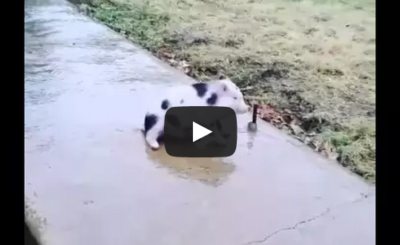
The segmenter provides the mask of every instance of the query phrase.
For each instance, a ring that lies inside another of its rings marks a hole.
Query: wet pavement
[[[257,134],[249,134],[245,131],[251,115],[238,116],[239,129],[237,152],[232,157],[221,159],[197,159],[175,158],[168,156],[163,148],[155,153],[147,149],[141,131],[145,109],[163,89],[174,84],[192,82],[189,78],[159,61],[102,25],[78,13],[74,6],[62,0],[25,0],[25,214],[27,223],[41,244],[62,245],[211,245],[269,244],[364,245],[375,244],[375,189],[334,163],[326,160],[266,123],[261,123]]]

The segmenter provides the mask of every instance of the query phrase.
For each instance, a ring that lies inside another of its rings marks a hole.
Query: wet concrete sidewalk
[[[25,213],[28,224],[42,244],[59,245],[218,245],[269,244],[364,245],[375,244],[375,190],[334,163],[329,162],[266,123],[259,124],[260,130],[255,136],[245,132],[250,115],[239,117],[240,132],[237,150],[234,156],[224,159],[186,159],[169,157],[164,150],[153,152],[147,150],[140,132],[146,107],[156,95],[168,86],[193,81],[147,54],[105,27],[78,13],[73,6],[62,0],[26,0],[25,16]]]

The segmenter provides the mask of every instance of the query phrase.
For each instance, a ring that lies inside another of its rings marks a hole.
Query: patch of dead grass
[[[369,143],[375,140],[375,0],[344,1],[334,0],[295,1],[290,0],[113,0],[112,2],[122,4],[110,10],[100,4],[95,5],[94,12],[95,17],[123,33],[136,42],[159,55],[159,49],[173,53],[175,59],[188,61],[193,68],[192,76],[200,80],[207,80],[216,75],[226,74],[241,87],[251,88],[246,90],[246,94],[267,96],[267,102],[275,106],[279,110],[289,109],[300,119],[303,130],[316,132],[316,135],[324,136],[324,141],[332,144],[340,155],[337,160],[346,166],[350,166],[356,172],[369,179],[375,179],[375,148]],[[320,121],[313,127],[309,122]],[[361,129],[365,128],[371,129],[366,133]]]

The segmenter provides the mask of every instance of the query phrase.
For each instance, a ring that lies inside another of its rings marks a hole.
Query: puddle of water
[[[173,157],[168,155],[163,144],[160,149],[156,151],[147,148],[148,159],[159,167],[164,168],[168,170],[172,173],[179,177],[199,181],[205,184],[213,186],[219,186],[225,182],[228,178],[235,170],[235,165],[227,160],[220,158],[187,158]]]

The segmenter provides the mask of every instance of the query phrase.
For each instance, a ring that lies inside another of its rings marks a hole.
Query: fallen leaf
[[[322,142],[324,143],[321,143],[317,150],[317,151],[321,153],[326,157],[329,159],[333,160],[337,160],[337,159],[339,155],[331,145],[330,147],[330,144],[326,142]]]
[[[163,52],[162,55],[163,56],[170,59],[174,59],[175,58],[175,54],[167,52]]]
[[[167,60],[170,65],[175,66],[179,63],[175,60],[173,59],[169,59]]]
[[[176,66],[176,68],[186,74],[188,74],[192,72],[192,68],[188,62],[184,60],[181,61],[180,60]]]
[[[279,113],[276,112],[272,106],[268,105],[260,105],[258,109],[258,113],[260,118],[266,120],[266,121],[270,121],[278,117],[280,117]]]
[[[299,135],[304,133],[304,131],[297,125],[293,124],[289,124],[289,126],[292,130],[295,135]]]

